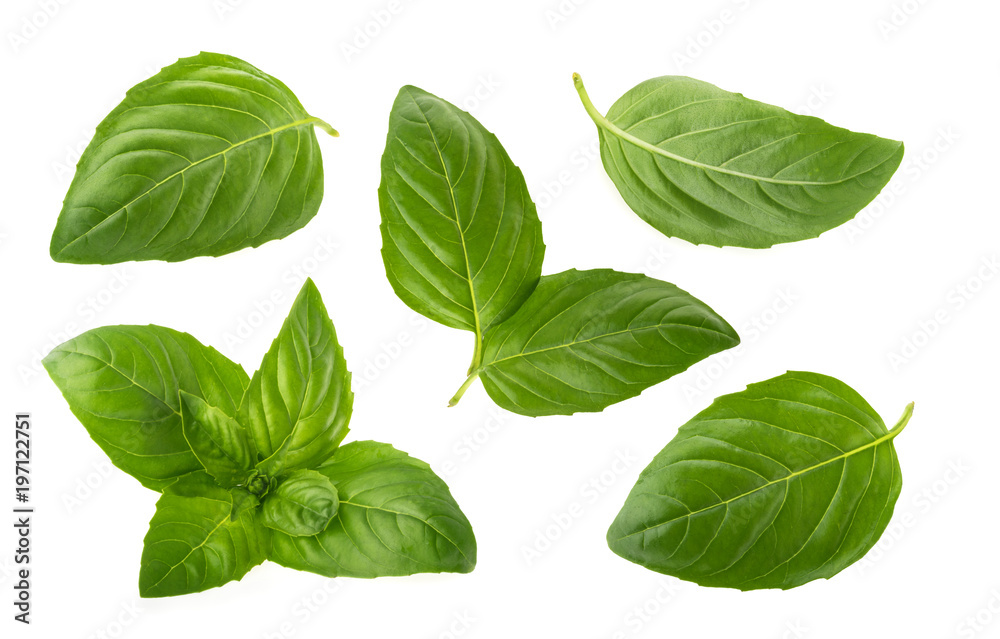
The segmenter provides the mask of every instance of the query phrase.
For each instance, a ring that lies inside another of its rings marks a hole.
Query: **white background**
[[[6,418],[26,409],[34,415],[33,622],[29,628],[12,622],[12,463],[1,464],[0,582],[4,635],[173,637],[217,631],[240,637],[812,637],[1000,637],[1000,560],[997,526],[1000,276],[982,265],[1000,256],[996,195],[997,3],[927,0],[711,0],[704,2],[471,2],[424,0],[345,2],[4,0],[0,23],[4,95],[0,267],[3,294],[1,409]],[[55,343],[97,325],[156,323],[189,332],[254,371],[298,291],[302,269],[310,270],[333,316],[358,392],[350,438],[383,440],[433,464],[475,526],[480,562],[473,574],[335,581],[265,563],[239,582],[195,596],[139,601],[136,587],[142,539],[157,496],[108,464],[37,363]],[[414,314],[394,296],[382,270],[376,190],[389,110],[401,85],[414,84],[467,108],[496,134],[526,176],[544,223],[547,274],[573,267],[640,271],[677,284],[710,304],[743,334],[743,350],[721,355],[600,414],[530,419],[495,410],[478,383],[453,410],[444,405],[462,381],[472,351],[472,335],[439,326]],[[705,589],[647,571],[610,553],[604,533],[642,469],[683,423],[718,396],[788,370],[812,370],[838,377],[857,389],[892,424],[909,400],[917,401],[913,421],[896,443],[905,481],[893,525],[867,559],[834,578],[786,592]],[[204,49],[236,55],[283,80],[311,112],[341,130],[339,140],[321,135],[327,194],[317,218],[289,238],[217,259],[101,266],[55,264],[47,245],[79,152],[128,88],[166,65]],[[907,157],[884,195],[854,222],[812,240],[761,251],[699,247],[663,237],[629,211],[594,156],[596,131],[572,87],[578,70],[601,111],[636,83],[661,74],[687,74],[764,101],[907,143]],[[232,339],[242,321],[260,324],[242,343]],[[275,291],[283,300],[269,313],[253,314]],[[5,431],[0,452],[11,461],[13,433]],[[128,285],[112,294],[108,283],[120,276]],[[903,354],[904,339],[921,345]]]

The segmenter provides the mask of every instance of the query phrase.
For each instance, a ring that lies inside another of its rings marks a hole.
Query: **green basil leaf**
[[[649,569],[707,586],[750,589],[795,587],[815,579],[831,577],[862,557],[877,541],[888,524],[901,488],[901,473],[893,443],[910,418],[913,404],[908,405],[897,426],[890,432],[876,412],[858,393],[836,379],[812,373],[792,372],[748,387],[745,391],[717,398],[710,407],[690,420],[644,470],[607,534],[612,551]]]
[[[43,361],[45,368],[66,399],[71,410],[115,465],[153,490],[160,490],[181,475],[200,470],[202,466],[184,438],[178,393],[182,390],[203,399],[226,415],[234,417],[249,381],[243,369],[213,349],[203,345],[190,335],[159,326],[113,326],[90,330],[54,348]]]
[[[230,521],[236,521],[247,511],[257,508],[260,504],[259,498],[245,488],[241,487],[233,487],[229,491],[232,502],[232,507]]]
[[[130,90],[123,102],[104,119],[81,158],[53,234],[50,249],[54,261],[105,264],[134,260],[178,261],[198,256],[216,256],[281,238],[303,227],[317,213],[323,194],[323,163],[313,126],[337,135],[326,123],[309,115],[285,84],[237,58],[208,52],[180,60]]]
[[[241,423],[248,428],[263,461],[257,465],[260,472],[274,478],[285,470],[314,467],[327,459],[347,434],[353,401],[350,385],[351,379],[334,326],[312,279],[305,283],[279,333],[252,379],[240,409]]]
[[[180,397],[183,435],[201,464],[220,486],[230,488],[239,484],[244,480],[253,466],[254,456],[243,428],[237,421],[220,409],[209,404],[199,397],[181,390]]]
[[[388,278],[398,297],[417,312],[450,327],[473,331],[476,335],[475,369],[478,361],[482,336],[495,324],[510,316],[532,292],[540,276],[544,249],[540,222],[521,172],[495,137],[470,115],[451,104],[420,89],[408,85],[401,89],[391,111],[387,142],[381,165],[382,179],[379,191],[383,243],[382,254]]]
[[[815,117],[799,115],[722,90],[710,84],[682,76],[666,76],[645,81],[623,95],[603,117],[592,104],[578,74],[573,79],[588,112],[598,127],[603,165],[624,199],[637,215],[664,234],[698,244],[757,248],[812,238],[851,219],[878,195],[902,162],[903,143],[835,127]]]
[[[318,470],[334,482],[340,497],[340,506],[335,518],[323,532],[315,536],[294,537],[276,531],[272,533],[272,545],[269,559],[284,566],[332,577],[343,576],[366,578],[407,575],[417,573],[470,572],[476,564],[476,542],[471,526],[451,495],[446,485],[426,464],[386,444],[367,442],[353,442],[338,449],[332,458]]]
[[[263,504],[261,521],[264,525],[292,536],[302,536],[315,535],[325,530],[337,512],[339,506],[338,491],[329,478],[321,473],[313,470],[297,470],[282,481],[274,492],[268,495]]]
[[[740,339],[732,327],[702,302],[673,285],[641,275],[602,269],[585,271],[571,270],[543,277],[536,290],[515,315],[486,335],[482,368],[478,372],[489,395],[501,407],[526,416],[567,415],[580,411],[601,411],[607,406],[641,394],[644,389],[674,376],[705,357],[737,345]]]
[[[145,539],[140,568],[139,587],[141,597],[164,597],[198,592],[240,579],[253,567],[263,562],[269,542],[269,530],[257,523],[257,512],[252,509],[244,511],[236,520],[232,520],[233,502],[230,493],[222,488],[206,486],[203,477],[192,480],[181,480],[166,489],[159,499]]]

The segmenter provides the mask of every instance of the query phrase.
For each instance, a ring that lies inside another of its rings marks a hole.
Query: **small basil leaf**
[[[226,489],[220,486],[212,476],[206,470],[199,470],[179,477],[171,483],[163,488],[162,493],[176,496],[191,497],[210,497],[220,500],[228,499]]]
[[[610,405],[638,395],[647,388],[681,372],[705,357],[737,345],[740,339],[732,327],[705,304],[673,285],[641,275],[603,269],[586,271],[571,270],[542,278],[534,293],[515,315],[486,335],[482,370],[478,372],[490,397],[503,408],[526,416],[567,415],[580,411],[600,411]]]
[[[336,514],[339,506],[338,491],[328,477],[314,470],[297,470],[280,482],[276,490],[268,495],[263,504],[261,520],[264,525],[292,536],[304,536],[318,534],[325,529]]]
[[[691,78],[670,75],[645,81],[623,95],[603,117],[591,102],[578,75],[573,77],[586,109],[598,127],[603,165],[629,207],[641,218],[666,235],[701,244],[757,248],[812,238],[851,219],[878,195],[900,165],[904,151],[903,143],[836,127],[814,117],[798,115]]]
[[[237,521],[246,511],[254,509],[261,504],[258,497],[244,488],[240,487],[230,488],[229,492],[232,502],[230,521]]]
[[[129,90],[123,102],[104,119],[81,158],[54,231],[50,249],[52,258],[60,262],[105,264],[133,260],[182,260],[197,256],[216,256],[282,238],[304,226],[317,213],[323,194],[323,166],[314,126],[336,135],[326,123],[309,115],[285,84],[237,58],[208,52],[182,59]]]
[[[911,417],[912,403],[894,429],[887,430],[881,418],[859,394],[838,380],[813,373],[790,372],[776,378],[749,386],[746,390],[716,399],[710,407],[690,420],[644,470],[607,534],[608,544],[615,553],[649,569],[703,585],[748,590],[764,588],[792,588],[818,578],[830,578],[863,556],[877,541],[888,524],[901,488],[901,474],[893,441]]]
[[[220,487],[198,494],[180,482],[164,492],[159,499],[145,539],[140,568],[139,587],[141,597],[164,597],[198,592],[240,579],[253,567],[263,562],[269,542],[269,530],[258,523],[254,509],[244,511],[236,520],[232,520],[233,502],[230,494]]]
[[[220,486],[228,488],[238,485],[247,475],[253,465],[253,455],[244,430],[233,418],[196,396],[180,390],[180,398],[183,433],[192,450],[199,461]]]
[[[349,372],[331,320],[315,285],[311,279],[305,283],[279,333],[252,379],[240,409],[242,423],[247,427],[263,460],[257,465],[261,473],[274,478],[286,470],[315,467],[328,458],[347,434],[353,401]]]
[[[402,87],[391,111],[387,141],[381,164],[382,180],[379,191],[383,245],[382,254],[388,279],[399,298],[414,310],[444,325],[475,332],[477,358],[482,335],[517,309],[538,283],[544,251],[540,222],[520,170],[515,166],[499,141],[472,116],[449,103],[414,86]]]
[[[178,392],[182,390],[206,401],[227,416],[234,416],[250,380],[241,367],[187,334],[157,326],[112,326],[90,330],[54,348],[42,362],[66,400],[71,410],[114,464],[152,490],[160,490],[181,475],[200,470],[202,466],[183,435]]]
[[[476,564],[476,541],[470,524],[455,502],[446,485],[426,464],[386,444],[367,442],[353,442],[338,449],[330,461],[317,469],[336,484],[341,504],[334,519],[324,531],[315,536],[295,537],[274,531],[269,559],[284,566],[332,577],[343,576],[367,578],[405,575],[428,572],[470,572]]]

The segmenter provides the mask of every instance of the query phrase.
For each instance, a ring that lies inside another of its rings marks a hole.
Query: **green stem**
[[[481,367],[482,355],[482,338],[477,331],[475,338],[475,342],[474,355],[472,361],[466,375],[471,375]]]
[[[327,133],[333,137],[339,137],[339,132],[336,130],[329,124],[321,119],[317,118],[313,118],[314,120],[313,124]]]
[[[894,438],[905,429],[912,415],[914,407],[914,402],[910,402],[905,408],[903,413],[893,428],[888,433]]]
[[[453,407],[457,404],[468,389],[477,378],[479,374],[478,368],[470,373],[468,377],[449,402],[448,406]]]

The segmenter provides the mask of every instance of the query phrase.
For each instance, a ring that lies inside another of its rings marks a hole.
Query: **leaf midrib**
[[[726,333],[708,328],[674,322],[668,323],[661,323],[634,329],[628,328],[622,330],[599,334],[592,337],[581,340],[576,340],[566,343],[538,349],[531,351],[525,351],[512,355],[493,360],[483,365],[484,369],[508,360],[515,359],[564,348],[569,348],[576,345],[588,343],[593,341],[628,333],[637,333],[649,330],[658,330],[665,327],[679,327],[712,332],[726,337]]]
[[[596,124],[611,134],[646,151],[692,167],[754,181],[781,185],[796,186],[831,186],[847,182],[859,177],[868,171],[832,181],[785,180],[772,177],[760,176],[742,172],[704,163],[670,152],[633,135],[623,130],[598,111],[589,98],[580,81],[577,85],[587,111]]]
[[[770,487],[806,474],[825,466],[847,458],[854,455],[892,440],[902,431],[902,427],[897,427],[875,440],[855,449],[843,453],[839,455],[809,467],[793,472],[786,476],[778,479],[769,481],[759,486],[731,498],[656,524],[617,538],[620,541],[686,518],[690,518],[702,513],[731,503]]]
[[[464,233],[461,224],[458,206],[453,185],[450,178],[450,173],[443,157],[442,151],[432,127],[426,114],[411,92],[407,92],[408,96],[412,101],[420,114],[429,133],[443,170],[448,187],[449,196],[455,216],[454,221],[463,252],[463,256],[466,270],[466,277],[470,293],[476,340],[476,349],[474,357],[473,368],[477,368],[479,355],[481,351],[482,331],[476,295]]]
[[[108,222],[114,219],[130,206],[142,198],[147,196],[161,186],[173,179],[184,174],[187,170],[217,157],[222,156],[240,147],[255,141],[269,136],[273,136],[285,130],[315,124],[323,121],[319,118],[310,116],[310,117],[285,124],[262,133],[232,144],[227,148],[200,159],[173,173],[150,187],[108,215],[100,222],[62,247],[56,255],[61,255],[76,243],[85,238]]]

